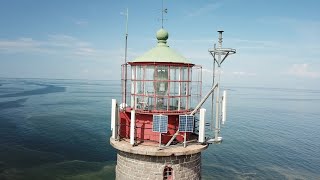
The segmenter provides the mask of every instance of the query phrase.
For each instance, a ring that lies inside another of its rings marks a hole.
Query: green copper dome
[[[158,41],[158,42],[157,46],[153,48],[141,56],[138,57],[132,61],[131,62],[131,63],[144,62],[159,62],[174,63],[193,64],[188,60],[184,57],[176,52],[167,45],[167,40],[169,36],[168,32],[164,29],[157,30],[156,37]]]
[[[166,41],[168,39],[169,35],[167,31],[163,29],[159,29],[161,30],[158,30],[156,34],[156,39],[157,37],[158,41]]]

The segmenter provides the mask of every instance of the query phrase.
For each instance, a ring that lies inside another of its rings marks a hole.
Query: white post
[[[117,131],[117,116],[118,118],[117,109],[117,103],[116,99],[112,99],[111,115],[111,124],[112,138],[115,139],[116,139],[118,129]]]
[[[131,115],[130,130],[130,144],[133,145],[134,145],[135,141],[134,142],[135,136],[135,110],[131,110]]]
[[[134,95],[133,95],[135,92],[135,81],[132,80],[135,80],[135,73],[134,75],[135,66],[131,66],[131,107],[134,108],[135,106],[135,102]]]
[[[202,108],[200,110],[200,114],[199,127],[199,131],[198,142],[203,143],[205,142],[205,117],[206,109]]]
[[[179,95],[178,102],[178,111],[180,111],[181,103],[181,84],[182,86],[181,81],[181,72],[182,70],[180,66],[179,71],[178,80],[179,84],[178,89],[178,97]]]
[[[184,147],[186,147],[186,131],[184,134]]]
[[[159,136],[159,148],[161,148],[161,144],[162,138],[161,139],[162,133],[160,131]]]
[[[223,92],[222,110],[222,124],[224,124],[226,120],[226,109],[227,109],[226,105],[227,101],[226,103],[227,99],[227,93],[225,89]]]

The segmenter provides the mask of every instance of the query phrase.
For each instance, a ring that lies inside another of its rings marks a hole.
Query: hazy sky
[[[221,29],[225,30],[223,46],[237,49],[237,54],[229,57],[223,64],[223,82],[228,85],[243,86],[310,88],[320,89],[320,63],[319,59],[320,51],[320,1],[316,0],[209,0],[164,0],[164,4],[168,11],[164,27],[169,31],[168,45],[189,59],[194,63],[202,65],[204,69],[204,81],[209,81],[212,58],[207,51],[217,40],[216,30]],[[0,11],[0,77],[84,79],[100,79],[104,80],[120,78],[120,64],[123,63],[124,49],[125,17],[120,13],[129,7],[129,61],[156,46],[155,33],[161,26],[161,0],[108,0],[95,1],[73,0],[1,0]]]

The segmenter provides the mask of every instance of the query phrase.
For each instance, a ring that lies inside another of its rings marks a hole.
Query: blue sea
[[[1,78],[0,83],[0,180],[89,180],[115,179],[116,151],[109,145],[110,129],[110,107],[112,98],[121,99],[120,88],[120,83],[116,81],[37,79],[11,79]],[[320,90],[238,87],[227,87],[223,88],[228,90],[228,119],[222,130],[223,143],[210,145],[202,154],[202,179],[320,179]],[[207,110],[209,118],[210,106],[208,102],[204,106]],[[210,88],[204,87],[204,93]],[[213,135],[208,130],[208,135]]]

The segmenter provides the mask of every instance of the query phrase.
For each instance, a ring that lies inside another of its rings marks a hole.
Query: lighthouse
[[[202,98],[202,67],[194,64],[188,59],[178,53],[168,46],[169,33],[165,29],[161,28],[156,34],[157,41],[156,46],[144,54],[122,65],[122,102],[117,102],[116,98],[112,100],[111,119],[111,125],[112,135],[110,138],[110,143],[117,151],[116,180],[145,179],[159,180],[168,179],[183,179],[188,180],[195,179],[201,179],[201,152],[208,148],[209,143],[214,141],[209,141],[205,136],[206,123],[205,118],[206,109],[202,108],[203,104],[213,92],[220,87],[218,83],[214,83],[209,92]],[[214,56],[219,52],[219,56],[227,54],[228,50],[220,46],[208,51]],[[223,98],[217,97],[217,110],[223,103]],[[220,131],[220,122],[215,128],[217,136]],[[215,141],[222,138],[215,137]],[[217,62],[216,57],[213,62]]]

